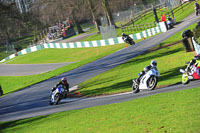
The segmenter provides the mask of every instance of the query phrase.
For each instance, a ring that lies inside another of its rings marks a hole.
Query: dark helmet
[[[157,65],[157,62],[154,60],[151,61],[151,66],[154,67],[158,66]]]
[[[123,33],[120,35],[124,36],[126,34]]]
[[[62,83],[65,84],[67,83],[67,78],[65,77],[64,76],[61,80]]]

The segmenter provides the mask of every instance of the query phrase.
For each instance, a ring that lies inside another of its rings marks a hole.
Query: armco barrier
[[[17,56],[18,56],[32,52],[33,52],[46,48],[77,48],[94,47],[105,46],[119,44],[124,43],[124,40],[123,42],[122,37],[118,37],[116,38],[112,38],[104,40],[86,41],[80,42],[62,43],[46,43],[35,46],[21,50],[22,51],[17,52],[17,54],[13,54],[0,61],[0,62],[4,62],[5,61],[13,58]],[[139,33],[129,35],[135,40],[137,40],[145,38],[151,36],[156,35],[158,33],[162,32],[166,32],[167,30],[165,25],[164,22],[161,22],[156,25],[158,26],[150,29],[148,29]]]

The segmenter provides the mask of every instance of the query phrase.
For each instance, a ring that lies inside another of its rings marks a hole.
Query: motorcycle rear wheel
[[[132,39],[130,42],[131,45],[135,45],[135,43]]]
[[[182,76],[182,84],[188,84],[190,81],[189,77],[188,79],[188,74],[184,73]]]
[[[147,80],[147,84],[148,90],[154,90],[155,89],[158,82],[158,78],[156,76],[152,76]]]

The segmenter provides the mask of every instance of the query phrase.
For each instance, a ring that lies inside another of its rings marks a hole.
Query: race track
[[[78,68],[60,75],[37,84],[33,85],[22,90],[5,96],[0,98],[0,121],[14,120],[32,117],[40,115],[44,115],[62,111],[76,109],[86,108],[94,106],[102,105],[125,101],[133,99],[140,97],[143,97],[159,93],[170,91],[175,91],[183,89],[192,88],[200,85],[200,81],[195,81],[190,84],[185,86],[181,85],[173,86],[165,88],[158,89],[154,91],[150,91],[142,92],[138,94],[127,93],[122,95],[110,96],[94,98],[86,99],[69,99],[63,100],[61,105],[55,106],[50,106],[48,102],[48,98],[50,89],[59,81],[61,77],[65,76],[68,77],[68,80],[71,87],[77,85],[82,82],[86,80],[121,64],[126,62],[130,59],[145,52],[149,49],[159,44],[163,41],[177,32],[194,23],[200,18],[199,15],[197,18],[193,13],[181,23],[177,25],[172,29],[166,32],[167,33],[162,33],[156,36],[142,41],[133,46],[128,47],[114,53],[110,55]]]

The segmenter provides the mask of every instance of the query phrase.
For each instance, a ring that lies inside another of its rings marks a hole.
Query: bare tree
[[[16,7],[16,4],[14,3],[9,2],[9,3],[4,1],[0,1],[0,29],[2,40],[7,41],[5,42],[9,43],[11,42],[11,38],[16,37],[16,33],[20,27],[21,25],[22,27],[22,16],[18,11]]]
[[[114,22],[114,20],[112,16],[112,12],[111,14],[109,3],[108,0],[101,0],[103,8],[104,8],[104,11],[107,18],[110,26],[113,25],[116,27],[117,27]]]
[[[95,22],[96,28],[98,32],[100,32],[99,25],[100,27],[100,22],[95,15],[95,8],[91,0],[87,0],[89,7],[92,17]]]

